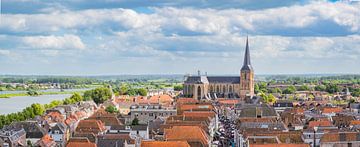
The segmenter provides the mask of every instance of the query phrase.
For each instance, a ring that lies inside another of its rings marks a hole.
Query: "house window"
[[[149,116],[153,116],[153,113],[149,113]]]
[[[59,134],[59,130],[55,130],[55,134]]]

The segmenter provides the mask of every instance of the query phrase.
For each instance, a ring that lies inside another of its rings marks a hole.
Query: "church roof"
[[[246,45],[246,46],[244,58],[244,62],[242,67],[241,70],[253,70],[252,66],[251,65],[250,54],[248,41],[248,37],[247,36]]]
[[[185,83],[192,84],[196,83],[200,84],[205,83],[231,83],[233,84],[240,83],[240,77],[238,76],[188,76],[185,81]]]

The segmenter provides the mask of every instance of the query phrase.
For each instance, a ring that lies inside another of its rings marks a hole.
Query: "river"
[[[71,94],[58,94],[56,95],[49,95],[31,96],[19,96],[8,98],[0,98],[0,115],[3,114],[8,114],[10,113],[22,111],[25,108],[29,106],[34,103],[47,104],[54,100],[62,100],[71,96]]]
[[[21,93],[25,93],[28,91],[22,91],[19,90],[15,91],[0,91],[0,94],[10,94]],[[39,92],[59,92],[62,90],[60,89],[48,89],[44,90],[36,90]],[[70,92],[76,91],[80,91],[89,90],[92,88],[83,88],[81,89],[63,89],[63,91],[72,91]]]

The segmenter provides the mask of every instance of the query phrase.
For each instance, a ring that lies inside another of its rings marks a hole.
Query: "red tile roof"
[[[330,121],[326,120],[322,120],[324,121],[310,121],[309,124],[310,129],[311,128],[316,127],[320,127],[318,126],[324,127],[333,126],[333,125]]]
[[[356,139],[358,135],[359,137],[360,133],[356,132],[332,132],[330,133],[325,133],[322,137],[320,141],[321,142],[340,142],[341,140],[349,142],[347,141],[360,141]],[[341,137],[342,136],[344,137]]]
[[[183,115],[185,115],[187,117],[210,117],[212,118],[216,116],[215,112],[211,111],[192,111],[194,112],[185,111],[184,113],[183,111]]]
[[[69,143],[65,146],[68,147],[96,147],[98,146],[94,143],[91,143],[88,139],[84,140],[85,139],[78,140],[80,139],[75,139],[73,140],[71,139],[67,142]]]
[[[342,108],[338,107],[325,107],[324,109],[323,107],[322,113],[337,113],[342,112]]]
[[[197,99],[191,98],[179,98],[179,100],[178,98],[176,102],[179,104],[193,104],[199,102]]]
[[[208,138],[205,132],[200,127],[196,126],[175,126],[170,129],[165,129],[164,132],[165,139],[168,141],[182,141],[195,142],[199,142],[204,145],[202,146],[207,146],[208,144]]]
[[[81,120],[78,125],[76,129],[76,132],[83,133],[90,133],[99,134],[97,133],[102,132],[106,130],[105,126],[103,122],[99,120]]]
[[[360,120],[351,120],[350,123],[350,125],[360,125]]]
[[[150,97],[149,101],[151,102],[149,103],[170,103],[174,100],[173,99],[170,95],[164,94],[162,95],[157,95]]]
[[[142,141],[141,143],[141,147],[190,147],[190,145],[185,141]]]

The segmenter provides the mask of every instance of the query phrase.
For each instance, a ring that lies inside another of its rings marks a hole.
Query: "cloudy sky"
[[[83,75],[156,74],[176,74],[195,73],[199,69],[210,74],[238,74],[242,64],[246,37],[248,33],[252,63],[256,74],[351,73],[360,73],[360,2],[348,0],[344,1],[272,0],[155,0],[148,1],[137,0],[2,0],[0,22],[0,74],[38,74]]]

